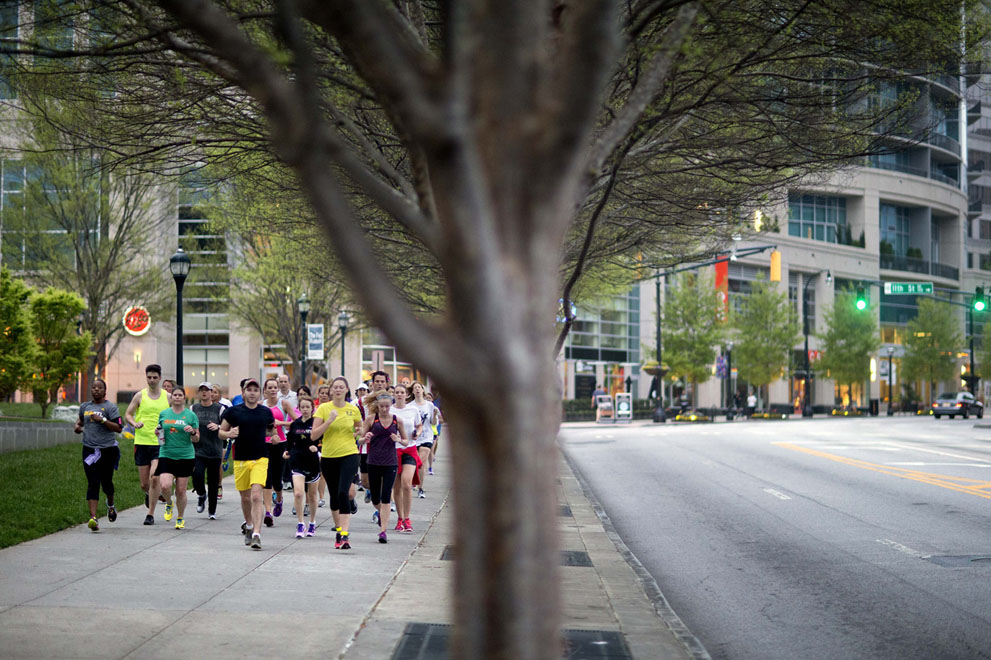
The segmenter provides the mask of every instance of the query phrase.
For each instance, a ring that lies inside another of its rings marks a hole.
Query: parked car
[[[943,415],[947,415],[952,418],[959,414],[966,420],[972,413],[979,418],[983,418],[984,405],[969,392],[962,391],[960,392],[947,392],[940,394],[932,404],[932,413],[937,420]]]

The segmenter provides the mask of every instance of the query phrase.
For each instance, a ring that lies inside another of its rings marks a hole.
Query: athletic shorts
[[[260,458],[255,460],[238,461],[234,460],[234,471],[236,490],[241,491],[250,490],[253,485],[265,486],[268,472],[268,458]]]
[[[308,484],[318,482],[321,476],[321,473],[319,469],[314,471],[298,470],[300,469],[293,468],[290,473],[294,476],[301,475],[304,479],[304,483]]]
[[[421,466],[422,462],[419,456],[416,445],[411,447],[397,448],[397,462],[399,466],[412,465],[416,466],[417,470]]]
[[[134,445],[134,461],[136,466],[147,466],[151,465],[151,462],[159,458],[159,445]]]
[[[418,445],[417,446],[418,450],[421,447],[428,448],[426,449],[431,449],[433,446],[433,442],[426,442]]]
[[[158,465],[155,473],[157,477],[163,474],[170,474],[177,478],[191,477],[195,464],[195,459],[172,459],[163,457],[158,459]]]

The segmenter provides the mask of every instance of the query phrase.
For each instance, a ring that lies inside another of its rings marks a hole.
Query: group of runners
[[[285,375],[263,381],[248,377],[240,382],[241,394],[228,401],[215,383],[199,383],[196,403],[187,407],[186,392],[170,380],[163,380],[160,365],[148,365],[145,371],[147,386],[133,396],[122,418],[116,405],[106,399],[106,382],[96,378],[91,387],[92,400],[82,404],[74,430],[82,435],[91,531],[99,531],[98,502],[101,488],[106,496],[107,518],[112,523],[117,517],[113,478],[121,457],[116,434],[133,435],[134,457],[147,510],[144,525],[154,525],[157,504],[165,504],[163,518],[184,529],[189,477],[197,497],[197,511],[215,521],[218,501],[223,497],[221,482],[230,458],[244,519],[241,528],[245,545],[261,550],[261,527],[273,527],[283,511],[285,489],[293,492],[296,538],[316,536],[316,512],[329,501],[335,532],[335,549],[350,550],[351,517],[357,512],[356,495],[360,488],[373,506],[372,522],[378,526],[378,542],[387,544],[391,512],[398,514],[394,531],[412,532],[411,512],[414,489],[422,499],[427,475],[432,475],[442,417],[429,392],[418,382],[390,385],[387,373],[376,370],[371,376],[371,388],[361,383],[352,395],[347,381],[342,376],[318,387],[315,398],[305,385],[293,392]]]

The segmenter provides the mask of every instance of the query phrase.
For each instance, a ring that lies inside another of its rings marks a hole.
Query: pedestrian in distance
[[[193,473],[193,487],[198,497],[196,512],[202,513],[206,507],[210,519],[215,521],[219,491],[222,474],[221,464],[224,453],[224,442],[218,437],[223,409],[220,404],[215,401],[213,387],[209,382],[202,382],[198,387],[199,402],[193,404],[191,410],[198,417],[199,439],[195,446],[195,463]]]
[[[88,527],[94,532],[99,531],[99,526],[97,513],[99,494],[101,487],[106,497],[107,515],[109,522],[115,522],[117,516],[113,476],[119,465],[120,451],[116,436],[122,429],[119,411],[115,404],[106,400],[106,381],[97,377],[91,385],[91,400],[80,405],[78,418],[74,426],[74,432],[82,435],[82,457],[84,470],[87,480],[87,491],[86,495],[90,516]]]
[[[283,477],[284,461],[283,456],[286,446],[285,429],[290,426],[295,414],[294,409],[287,398],[279,399],[279,387],[276,379],[269,378],[264,382],[263,390],[265,398],[264,403],[273,413],[276,435],[271,438],[268,468],[269,472],[263,495],[266,511],[264,519],[264,524],[269,527],[274,526],[274,518],[280,517],[283,509]]]
[[[229,409],[224,416],[219,433],[220,437],[225,440],[235,439],[233,451],[234,474],[236,487],[239,492],[245,521],[242,526],[245,544],[258,551],[262,548],[260,530],[265,510],[262,491],[268,477],[269,445],[267,441],[269,427],[275,423],[273,412],[266,406],[260,405],[261,389],[257,379],[249,378],[244,381],[243,388],[244,402]]]
[[[749,420],[755,413],[757,405],[757,397],[755,392],[751,392],[748,396],[747,401],[747,416]]]
[[[149,494],[153,487],[159,493],[157,471],[159,452],[159,442],[156,432],[160,413],[170,406],[169,395],[161,388],[161,366],[152,363],[145,368],[147,386],[132,397],[124,416],[126,423],[134,429],[134,461],[137,468],[141,487],[145,494],[145,504],[148,509],[144,522],[145,526],[154,524],[154,513],[158,498],[150,499]]]
[[[439,417],[437,409],[431,401],[427,399],[427,394],[422,384],[414,381],[411,386],[413,397],[412,405],[417,409],[420,415],[420,431],[415,440],[416,449],[420,459],[420,467],[418,468],[419,498],[425,498],[425,474],[433,475],[433,466],[432,453],[436,426]],[[423,466],[427,466],[426,471]]]
[[[407,403],[408,389],[404,384],[396,385],[396,399],[391,411],[398,419],[410,442],[405,445],[397,443],[396,448],[397,453],[398,471],[393,488],[393,497],[397,513],[397,523],[394,531],[409,532],[413,531],[410,519],[413,488],[421,484],[418,479],[420,469],[422,464],[414,440],[421,433],[422,423],[419,409]]]
[[[161,435],[161,445],[156,473],[159,478],[159,486],[163,492],[169,493],[175,484],[175,497],[176,529],[184,529],[184,514],[187,502],[187,493],[188,479],[192,475],[195,464],[195,454],[194,443],[199,442],[199,420],[194,412],[186,408],[186,396],[183,388],[175,387],[170,398],[171,406],[160,413],[158,425]],[[165,519],[169,520],[172,516],[171,504],[166,506]],[[153,491],[151,495],[153,500],[158,494]]]

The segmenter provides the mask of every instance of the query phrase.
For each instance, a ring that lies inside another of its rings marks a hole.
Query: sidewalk
[[[451,541],[450,462],[443,456],[434,467],[439,475],[427,481],[427,498],[413,500],[414,534],[389,533],[389,544],[379,545],[370,507],[359,498],[359,510],[351,525],[352,551],[334,551],[329,510],[318,509],[318,535],[295,540],[290,491],[286,491],[287,507],[274,528],[262,530],[263,551],[246,549],[238,530],[242,518],[232,479],[227,479],[216,522],[194,512],[195,495],[182,532],[158,516],[154,527],[143,527],[144,507],[124,511],[113,525],[102,519],[100,533],[92,533],[83,525],[0,551],[0,648],[5,658],[102,658],[247,657],[310,658],[318,655],[356,660],[447,657],[436,648],[449,629],[426,624],[449,624],[450,562],[440,558]],[[577,562],[592,565],[563,567],[564,628],[574,641],[593,644],[596,654],[571,657],[690,658],[691,635],[680,629],[684,644],[670,630],[681,626],[656,592],[659,613],[601,522],[568,465],[562,459],[559,491],[562,549],[588,553]]]

